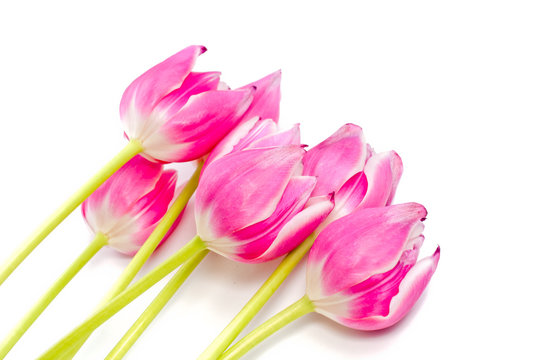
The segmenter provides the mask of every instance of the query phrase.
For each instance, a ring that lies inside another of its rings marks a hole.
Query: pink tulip
[[[431,256],[417,262],[418,254],[424,239],[422,232],[424,227],[422,222],[425,218],[427,213],[424,207],[415,203],[410,203],[377,208],[360,209],[329,224],[317,238],[309,255],[307,271],[307,296],[314,305],[316,311],[349,327],[362,330],[377,330],[391,326],[403,318],[413,306],[429,282],[437,266],[440,255],[440,248]]]
[[[147,160],[140,156],[136,156],[115,173],[82,204],[82,212],[86,221],[94,233],[101,233],[107,236],[108,245],[121,252],[132,255],[137,251],[149,236],[167,210],[174,196],[177,177],[176,171],[163,169],[162,165]]]
[[[359,207],[364,208],[386,206],[392,202],[403,169],[401,160],[398,154],[393,151],[375,154],[372,149],[365,141],[362,130],[359,126],[352,124],[346,124],[325,140],[309,150],[303,160],[304,167],[303,174],[315,176],[318,181],[312,195],[315,196],[335,192],[335,206],[332,212],[319,228],[320,229],[332,221],[350,213]]]
[[[255,90],[252,86],[235,90],[224,90],[220,88],[219,72],[196,73],[191,71],[198,56],[207,50],[202,46],[190,46],[155,66],[140,76],[129,85],[122,97],[120,107],[120,115],[125,128],[125,134],[130,139],[136,139],[141,142],[144,150],[142,154],[150,160],[162,162],[188,161],[197,159],[206,154],[232,129],[238,124],[249,107]]]
[[[260,262],[269,260],[288,253],[304,240],[320,223],[333,208],[333,202],[330,195],[309,199],[316,185],[316,177],[301,175],[302,158],[305,152],[300,145],[254,148],[232,152],[221,157],[211,163],[202,175],[196,194],[195,211],[198,234],[210,249],[232,259],[245,262]],[[257,129],[265,129],[272,123],[263,121],[255,125]],[[265,142],[266,137],[261,137],[257,141]]]

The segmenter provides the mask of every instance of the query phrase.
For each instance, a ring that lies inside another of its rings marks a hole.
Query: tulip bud
[[[167,210],[174,196],[177,177],[176,171],[163,169],[162,165],[148,161],[140,156],[136,156],[115,173],[88,198],[82,205],[82,213],[90,228],[96,233],[100,232],[108,238],[108,245],[121,252],[132,255],[137,251],[149,236]]]
[[[231,152],[210,163],[202,175],[196,194],[195,211],[198,234],[210,249],[227,257],[244,262],[260,262],[269,260],[287,253],[296,247],[314,230],[333,208],[332,199],[328,196],[322,197],[308,201],[316,185],[316,177],[300,175],[301,162],[305,151],[298,144],[289,146],[254,148]]]
[[[329,224],[318,236],[309,255],[307,271],[307,295],[314,305],[316,311],[346,326],[362,330],[377,330],[391,326],[403,318],[420,296],[436,269],[440,255],[440,248],[431,256],[417,262],[418,254],[423,241],[423,222],[427,213],[423,206],[412,203],[376,208],[360,209]]]
[[[218,72],[195,73],[191,71],[198,56],[207,50],[202,46],[190,46],[150,69],[131,83],[122,96],[120,107],[120,116],[125,128],[125,135],[130,139],[140,140],[144,150],[142,155],[151,160],[161,162],[189,161],[197,159],[206,154],[232,129],[238,124],[250,105],[255,88],[251,87],[235,90],[222,90],[219,86],[220,81]]]

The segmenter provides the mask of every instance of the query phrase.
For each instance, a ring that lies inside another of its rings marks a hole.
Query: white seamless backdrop
[[[317,1],[263,1],[97,1],[84,3],[65,1],[0,2],[0,152],[2,161],[0,181],[0,261],[4,261],[18,244],[59,204],[124,145],[117,106],[124,88],[144,70],[189,44],[203,44],[210,50],[199,59],[196,70],[220,70],[231,87],[240,86],[281,68],[283,72],[281,122],[285,128],[300,121],[303,141],[313,146],[348,121],[360,125],[376,151],[395,149],[402,157],[405,168],[395,202],[417,201],[428,207],[425,253],[430,253],[438,243],[442,248],[441,263],[431,283],[413,311],[397,327],[369,334],[350,330],[314,314],[294,323],[249,353],[245,359],[375,359],[542,358],[539,342],[541,314],[540,259],[542,249],[540,232],[541,200],[540,135],[542,83],[542,7],[539,1]],[[129,352],[125,359],[195,359],[262,283],[279,261],[258,265],[238,264],[211,254]],[[0,337],[4,337],[35,301],[92,238],[78,209],[46,240],[0,288]],[[87,315],[130,260],[104,248],[49,307],[6,358],[11,360],[34,359]],[[102,359],[160,289],[162,282],[100,328],[82,349],[76,359]],[[300,266],[253,322],[250,329],[304,294],[304,266]],[[143,271],[147,271],[195,234],[191,203],[174,238],[158,251]],[[194,164],[179,165],[187,179]]]

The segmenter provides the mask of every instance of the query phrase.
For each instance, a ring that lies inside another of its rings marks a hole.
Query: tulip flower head
[[[312,193],[316,185],[316,177],[301,175],[302,158],[306,152],[298,144],[274,147],[252,148],[231,152],[211,162],[202,175],[196,194],[195,211],[198,234],[210,249],[232,259],[245,262],[260,262],[269,260],[285,254],[297,246],[314,230],[333,208],[333,201],[329,195],[310,199]],[[270,122],[261,122],[256,126],[256,130],[268,127]],[[264,142],[267,137],[261,137],[259,141]]]
[[[371,147],[366,142],[361,128],[353,124],[345,124],[336,132],[319,144],[309,150],[303,160],[303,174],[315,176],[318,180],[312,196],[316,196],[328,193],[335,192],[335,206],[332,212],[320,226],[319,231],[332,221],[348,214],[358,208],[381,207],[391,204],[403,169],[401,160],[397,152],[391,151],[375,154]]]
[[[108,245],[121,252],[132,255],[141,247],[167,210],[174,196],[177,177],[176,171],[170,170],[164,170],[161,164],[151,162],[140,156],[136,156],[122,167],[91,195],[82,205],[82,212],[86,221],[94,233],[102,233],[108,238]]]
[[[348,327],[363,330],[377,330],[391,326],[403,318],[413,306],[427,285],[436,269],[440,255],[440,248],[430,257],[417,261],[419,251],[424,239],[422,232],[424,227],[422,222],[425,218],[427,213],[424,207],[415,203],[410,203],[377,208],[360,209],[329,224],[318,236],[309,255],[307,270],[307,295],[314,305],[316,311]]]
[[[220,85],[220,72],[191,72],[197,57],[207,50],[202,46],[190,46],[150,69],[131,83],[123,94],[120,105],[120,116],[125,129],[125,134],[128,138],[140,141],[144,149],[142,155],[151,160],[161,162],[174,162],[195,160],[206,154],[232,129],[238,124],[251,104],[255,88],[251,86],[236,90],[222,89]]]

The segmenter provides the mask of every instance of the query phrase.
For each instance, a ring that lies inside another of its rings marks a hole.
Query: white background
[[[426,254],[438,244],[442,245],[441,263],[429,287],[409,316],[392,329],[374,333],[353,332],[314,313],[296,322],[248,354],[246,359],[377,359],[540,358],[541,284],[541,195],[540,126],[542,111],[542,9],[539,1],[467,1],[275,2],[226,1],[78,2],[1,2],[0,7],[0,108],[1,133],[0,220],[0,261],[4,261],[15,248],[49,213],[124,145],[117,107],[124,88],[143,71],[189,44],[204,44],[210,50],[199,59],[196,70],[220,70],[231,87],[243,85],[279,68],[283,69],[281,122],[285,127],[301,121],[304,143],[315,145],[346,122],[361,124],[370,143],[379,151],[394,149],[402,156],[405,168],[396,201],[417,201],[428,207]],[[277,264],[241,265],[213,255],[208,257],[125,358],[130,359],[195,359],[252,294]],[[78,210],[47,239],[0,288],[0,337],[4,337],[37,298],[87,244],[92,237]],[[130,260],[105,248],[66,288],[9,354],[8,359],[33,359],[85,317]],[[77,359],[102,359],[161,287],[157,286],[96,332]],[[302,295],[304,290],[304,267],[300,267],[252,324],[258,324]],[[153,266],[194,234],[191,204],[176,236],[151,260]],[[187,178],[192,165],[185,165],[182,177]]]

